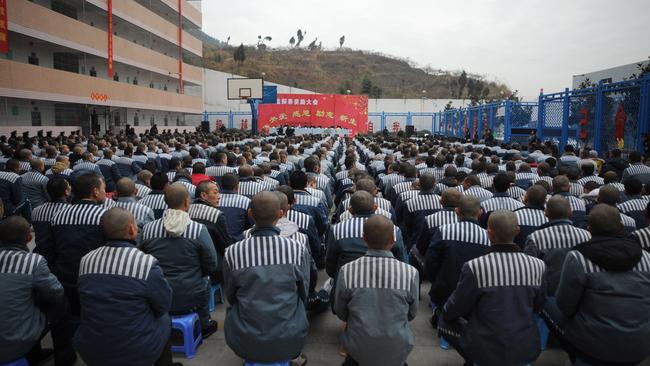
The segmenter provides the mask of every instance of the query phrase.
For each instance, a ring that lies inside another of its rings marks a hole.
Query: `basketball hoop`
[[[248,101],[249,97],[245,96],[240,96],[240,103],[241,105],[248,104]]]

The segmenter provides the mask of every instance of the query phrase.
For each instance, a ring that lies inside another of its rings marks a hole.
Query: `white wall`
[[[606,69],[573,76],[572,88],[577,89],[580,85],[587,77],[593,84],[597,84],[601,80],[611,78],[611,82],[617,82],[622,81],[625,79],[629,79],[632,74],[639,74],[638,64],[647,65],[650,61],[641,61],[636,63],[614,67]]]

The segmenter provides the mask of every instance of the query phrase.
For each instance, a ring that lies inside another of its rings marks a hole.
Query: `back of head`
[[[619,202],[620,198],[620,194],[619,190],[614,187],[615,186],[607,185],[600,188],[598,192],[598,203],[615,206]]]
[[[637,163],[641,162],[641,154],[637,151],[632,151],[629,155],[629,159],[631,163]]]
[[[350,205],[355,215],[356,214],[371,214],[374,210],[374,200],[371,194],[367,192],[362,191],[358,191],[353,194],[350,200]]]
[[[282,185],[277,188],[277,191],[283,193],[287,198],[288,204],[291,205],[293,204],[295,199],[293,190],[290,186],[286,185]]]
[[[307,176],[305,172],[298,170],[292,173],[289,178],[289,182],[291,187],[295,190],[304,190],[307,185]]]
[[[252,167],[246,164],[241,166],[240,166],[238,171],[240,179],[241,178],[251,177],[253,176],[253,172]]]
[[[497,244],[509,244],[513,243],[515,238],[519,232],[519,230],[517,218],[514,212],[505,210],[498,210],[491,213],[488,222],[488,230],[491,235],[492,245]]]
[[[417,174],[417,170],[413,165],[407,164],[406,164],[403,169],[404,176],[407,178],[416,178]]]
[[[633,196],[640,195],[643,189],[643,186],[640,180],[634,177],[633,177],[626,179],[626,180],[624,184],[625,189],[625,193],[630,196]]]
[[[192,174],[205,174],[206,170],[205,164],[201,163],[202,162],[198,162],[194,164],[192,170]]]
[[[543,187],[539,186],[533,185],[526,191],[526,203],[530,206],[543,207],[546,201],[547,191]]]
[[[553,177],[552,185],[554,194],[555,193],[568,192],[570,188],[570,183],[569,179],[565,176],[561,175],[559,175],[554,178]]]
[[[123,177],[118,180],[116,184],[116,189],[118,197],[130,197],[136,195],[136,188],[135,184],[131,179],[127,177]]]
[[[101,222],[103,232],[106,239],[111,240],[130,240],[129,235],[129,227],[135,223],[135,220],[131,212],[123,208],[117,207],[112,208],[102,215]]]
[[[442,204],[446,207],[457,207],[462,196],[462,195],[459,190],[458,190],[454,188],[447,188],[442,192],[441,199]]]
[[[594,174],[595,168],[593,163],[585,163],[581,165],[582,172],[582,176],[585,177],[590,176]]]
[[[184,209],[186,204],[189,200],[189,193],[186,187],[182,184],[178,183],[174,183],[169,186],[165,189],[164,198],[166,203],[170,209],[180,210]]]
[[[364,222],[364,239],[369,249],[380,250],[389,250],[393,245],[395,240],[394,237],[394,224],[388,219],[381,215],[374,215]]]
[[[605,184],[617,183],[618,181],[618,176],[615,171],[607,171],[607,172],[603,174],[603,179]]]
[[[317,157],[313,156],[310,156],[304,160],[304,167],[307,172],[316,172],[318,166],[320,166],[320,161]]]
[[[565,197],[561,196],[552,196],[546,204],[546,216],[551,220],[557,220],[568,219],[571,214],[571,207],[569,201]]]
[[[377,188],[375,182],[371,179],[361,179],[355,183],[356,191],[364,191],[369,193],[373,195],[376,193]]]
[[[478,176],[474,175],[469,175],[465,180],[468,186],[480,186],[480,180]]]
[[[30,240],[30,224],[21,216],[14,215],[8,217],[4,220],[0,222],[0,237],[3,239],[0,242],[0,246],[21,245],[19,246],[26,245]]]
[[[233,173],[227,173],[222,176],[222,186],[224,190],[232,191],[236,190],[237,187],[239,183],[239,176]]]
[[[498,173],[493,179],[493,186],[495,191],[499,193],[503,193],[507,191],[510,186],[510,179],[507,174],[503,173]]]
[[[44,166],[44,161],[40,159],[34,159],[30,160],[30,166],[32,170],[35,170],[39,171],[43,170]]]
[[[144,169],[137,174],[137,179],[146,184],[147,183],[149,183],[150,184],[153,174],[151,171]]]
[[[102,182],[102,178],[94,174],[86,174],[79,176],[74,184],[74,191],[76,198],[81,199],[87,199],[92,197],[93,191],[95,189],[99,189]]]
[[[257,227],[266,227],[273,226],[277,220],[282,215],[280,201],[274,192],[265,191],[258,193],[252,198],[250,210],[251,215]]]
[[[480,212],[481,208],[480,204],[480,200],[476,197],[468,195],[463,195],[460,199],[458,204],[457,211],[460,217],[468,219],[471,218],[477,218]]]
[[[420,189],[423,191],[432,191],[435,187],[436,180],[435,179],[433,175],[429,173],[425,173],[420,176],[419,181]]]
[[[588,228],[592,235],[609,236],[615,236],[621,231],[622,227],[620,213],[616,207],[603,204],[598,204],[592,208],[588,217]]]
[[[46,188],[47,192],[49,196],[52,201],[58,201],[64,199],[68,190],[70,189],[70,186],[66,179],[60,176],[55,176],[48,181]]]
[[[444,171],[444,177],[447,178],[455,178],[457,171],[456,167],[452,166],[447,166]]]
[[[153,190],[161,191],[165,189],[165,188],[169,182],[167,175],[163,173],[159,172],[152,175],[150,183]]]
[[[277,196],[277,198],[280,204],[280,208],[285,212],[289,210],[289,204],[287,196],[283,193],[279,191],[274,191],[276,192],[272,192]]]

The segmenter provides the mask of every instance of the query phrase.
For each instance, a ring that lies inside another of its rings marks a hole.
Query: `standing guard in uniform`
[[[414,338],[408,324],[417,314],[419,298],[419,281],[417,269],[396,259],[390,251],[395,244],[394,227],[391,221],[379,215],[375,215],[364,222],[363,229],[363,236],[368,249],[365,255],[341,267],[337,283],[334,309],[338,317],[348,323],[341,337],[348,354],[343,366],[368,365],[387,365],[402,366],[413,347]],[[391,349],[397,352],[377,352],[386,349]],[[376,304],[371,309],[366,304]]]
[[[493,212],[489,219],[487,231],[491,244],[488,254],[469,261],[463,265],[458,285],[444,307],[440,319],[439,331],[464,359],[466,365],[478,364],[487,366],[532,364],[541,352],[541,344],[534,314],[543,308],[546,299],[543,278],[545,266],[543,261],[520,252],[519,246],[513,242],[519,230],[516,215],[510,211],[501,210]]]
[[[223,271],[226,297],[230,306],[226,314],[225,327],[225,335],[228,346],[239,356],[248,361],[270,363],[287,361],[293,359],[292,365],[304,365],[307,360],[301,354],[308,331],[309,325],[306,315],[305,302],[307,301],[311,258],[306,247],[293,239],[280,236],[280,231],[275,225],[284,216],[277,196],[271,192],[262,192],[253,197],[249,213],[256,224],[250,233],[251,237],[227,247]]]
[[[155,363],[156,366],[172,365],[170,334],[171,330],[169,314],[172,292],[156,259],[135,248],[138,231],[136,220],[130,212],[122,208],[113,208],[102,216],[102,227],[107,243],[84,256],[81,261],[79,277],[79,289],[81,304],[81,322],[74,339],[75,346],[86,363],[93,365],[116,365],[149,366]]]

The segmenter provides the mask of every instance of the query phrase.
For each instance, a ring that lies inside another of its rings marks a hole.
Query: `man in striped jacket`
[[[547,193],[545,189],[538,185],[533,185],[528,189],[524,198],[524,202],[526,206],[516,210],[514,212],[516,216],[519,229],[518,234],[514,240],[517,245],[522,249],[524,248],[525,241],[528,236],[529,235],[540,227],[548,222],[548,220],[544,213],[544,209]]]
[[[54,246],[51,228],[51,220],[61,210],[69,206],[68,200],[71,194],[71,187],[67,180],[62,177],[54,177],[48,181],[46,187],[50,200],[34,209],[32,213],[32,224],[35,236],[34,240],[35,244],[34,252],[39,254],[47,258],[52,258],[54,255]],[[47,263],[53,268],[54,263]]]
[[[224,272],[225,295],[231,307],[226,314],[225,327],[225,335],[228,346],[239,356],[250,362],[275,363],[301,358],[296,364],[301,365],[307,361],[303,358],[299,357],[307,336],[309,325],[306,315],[305,304],[308,293],[311,259],[307,247],[292,239],[280,236],[280,231],[275,225],[284,216],[277,196],[271,192],[261,192],[254,197],[251,204],[251,214],[256,226],[250,231],[251,237],[227,247],[224,263]]]
[[[203,337],[207,338],[217,330],[217,323],[210,318],[209,303],[208,276],[215,275],[217,270],[217,255],[209,233],[205,226],[190,219],[188,212],[190,205],[190,196],[184,185],[175,182],[165,190],[164,199],[169,208],[161,218],[146,225],[143,230],[141,248],[143,252],[153,255],[159,262],[173,291],[171,311],[175,313],[185,314],[195,310],[199,316]]]
[[[456,286],[463,264],[468,261],[486,253],[490,243],[486,231],[479,226],[478,219],[482,213],[479,199],[472,196],[463,196],[460,200],[458,206],[455,211],[458,217],[458,223],[442,226],[432,238],[425,257],[425,272],[432,284],[429,293],[431,303],[440,306],[446,302]]]
[[[248,211],[250,204],[250,199],[238,193],[239,189],[239,178],[236,174],[230,173],[226,173],[222,178],[222,185],[223,189],[221,193],[218,208],[225,214],[229,235],[236,241],[243,240],[243,233],[246,229],[250,228],[252,224],[248,216]]]
[[[496,365],[520,365],[531,364],[538,356],[541,350],[539,336],[534,315],[543,308],[545,302],[544,277],[545,266],[543,261],[520,252],[519,248],[513,241],[519,230],[515,214],[504,210],[494,211],[489,220],[487,232],[491,245],[487,254],[472,260],[463,265],[458,285],[444,306],[440,319],[439,332],[465,360],[465,364]]]
[[[155,219],[160,219],[167,208],[167,205],[164,199],[164,191],[169,184],[168,178],[166,174],[158,172],[152,176],[151,181],[151,192],[140,200],[139,199],[138,203],[148,207],[153,210]]]
[[[587,241],[591,238],[591,234],[585,230],[574,226],[571,220],[571,207],[568,200],[564,197],[560,196],[553,196],[546,204],[545,214],[549,222],[541,226],[527,237],[524,248],[525,253],[543,260],[546,266],[547,292],[547,296],[554,296],[556,291],[564,261],[567,253],[577,245]]]
[[[511,211],[518,209],[524,206],[523,203],[511,197],[507,190],[510,188],[510,179],[506,173],[498,173],[493,179],[493,187],[495,192],[493,197],[481,202],[481,206],[483,213],[480,222],[482,227],[486,227],[490,213],[501,209]]]
[[[79,277],[79,289],[82,309],[80,325],[74,339],[75,347],[86,363],[93,365],[110,364],[133,365],[171,365],[170,320],[168,312],[171,304],[172,292],[157,261],[153,256],[145,254],[135,247],[135,240],[138,234],[137,222],[128,210],[121,208],[113,208],[103,215],[102,226],[107,242],[102,246],[84,256],[81,261]],[[120,308],[119,312],[106,310]]]
[[[124,177],[117,181],[116,190],[116,198],[110,206],[123,208],[130,212],[134,217],[139,230],[139,232],[149,223],[155,220],[155,213],[150,207],[139,203],[136,196],[137,192],[136,185],[130,178]]]
[[[606,205],[597,205],[592,209],[588,221],[588,228],[593,236],[590,240],[578,246],[568,254],[564,263],[555,299],[550,298],[542,314],[549,327],[569,356],[572,363],[578,359],[589,365],[637,365],[650,355],[650,322],[647,315],[650,304],[650,254],[642,250],[636,242],[619,237],[622,225],[617,208]]]
[[[341,338],[348,354],[343,365],[350,366],[361,365],[404,365],[407,357],[413,347],[414,337],[407,323],[414,319],[417,313],[419,298],[419,281],[417,269],[399,261],[390,252],[395,243],[394,226],[391,221],[379,215],[375,215],[364,222],[363,229],[363,237],[368,249],[365,255],[341,267],[337,283],[334,309],[338,317],[347,324]],[[394,352],[376,352],[383,349],[390,349]],[[376,304],[369,308],[367,304]]]

